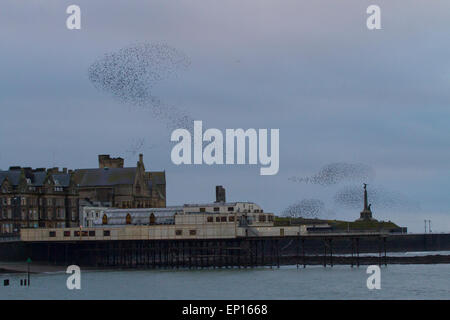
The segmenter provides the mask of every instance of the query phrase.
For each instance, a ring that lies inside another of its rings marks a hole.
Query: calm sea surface
[[[81,282],[82,290],[68,290],[66,286],[67,275],[63,273],[41,274],[31,276],[31,287],[20,287],[20,279],[26,277],[21,274],[0,274],[0,299],[7,299],[450,299],[450,265],[445,264],[437,265],[391,265],[381,268],[381,290],[368,290],[366,284],[367,276],[366,271],[367,265],[352,269],[348,266],[337,266],[325,268],[321,266],[308,266],[304,269],[293,266],[285,266],[273,269],[268,268],[215,270],[171,270],[82,271]],[[10,279],[10,286],[3,287],[3,279]]]

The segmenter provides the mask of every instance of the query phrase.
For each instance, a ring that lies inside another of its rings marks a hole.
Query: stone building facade
[[[71,176],[66,169],[59,172],[57,168],[49,169],[36,169],[16,167],[11,167],[6,171],[0,171],[0,234],[16,234],[20,228],[55,227],[72,227],[78,225],[79,200],[76,186]]]
[[[123,158],[112,158],[108,155],[99,155],[99,168],[89,169],[79,169],[74,171],[74,179],[78,187],[80,200],[87,205],[96,206],[126,208],[137,208],[166,207],[166,189],[165,172],[146,172],[143,160],[143,155],[140,154],[136,167],[123,167]]]
[[[99,155],[99,168],[70,170],[64,169],[60,172],[58,168],[46,169],[42,168],[36,169],[16,167],[11,167],[5,171],[0,171],[0,235],[8,235],[17,234],[20,228],[35,228],[44,227],[48,228],[71,227],[78,227],[80,223],[80,216],[83,206],[102,207],[137,208],[166,207],[166,191],[165,172],[146,172],[142,153],[135,167],[123,167],[124,162],[122,158],[112,158],[108,155]]]

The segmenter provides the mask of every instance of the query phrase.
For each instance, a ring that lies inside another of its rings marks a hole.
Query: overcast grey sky
[[[228,200],[245,200],[257,202],[268,211],[279,212],[296,201],[313,198],[323,200],[336,219],[357,219],[360,210],[339,207],[333,200],[335,193],[347,185],[319,186],[289,181],[292,176],[312,176],[327,164],[337,162],[366,164],[374,169],[375,177],[370,183],[400,195],[407,205],[372,209],[376,218],[395,221],[417,232],[423,231],[423,219],[431,219],[434,231],[450,231],[450,109],[450,1],[318,0],[314,1],[286,0],[246,0],[116,1],[25,1],[3,0],[0,9],[0,168],[5,169],[12,165],[39,167],[97,167],[97,154],[104,153],[124,157],[128,166],[135,165],[138,156],[129,151],[144,141],[138,152],[143,152],[147,170],[166,170],[168,204],[214,200],[214,185],[225,185]],[[259,166],[174,166],[170,159],[170,131],[147,110],[126,105],[97,90],[88,79],[88,67],[101,56],[137,42],[164,43],[183,52],[191,61],[189,68],[155,87],[153,93],[166,103],[187,111],[194,118],[213,128],[280,128],[280,172],[275,176],[259,176]],[[370,31],[366,28],[366,7],[377,3],[382,9],[382,30]],[[80,5],[82,12],[82,30],[66,30],[66,7],[71,4]],[[410,210],[409,202],[421,204]]]

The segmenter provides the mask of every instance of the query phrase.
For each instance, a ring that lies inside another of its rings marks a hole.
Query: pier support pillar
[[[333,249],[332,244],[332,240],[330,237],[329,241],[330,251],[330,266],[333,267]]]
[[[356,238],[356,253],[357,267],[359,267],[359,238]]]

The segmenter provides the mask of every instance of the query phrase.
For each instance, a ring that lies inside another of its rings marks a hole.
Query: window
[[[266,220],[266,216],[264,215],[259,215],[259,222],[265,222]]]
[[[175,235],[177,236],[181,236],[182,234],[182,230],[180,229],[176,230],[175,231]]]
[[[90,236],[95,236],[95,230],[91,230],[90,232],[89,230],[89,236],[92,237]]]
[[[126,217],[126,224],[128,224],[126,225],[131,224],[131,215],[128,213]]]
[[[80,231],[74,231],[74,236],[79,237],[80,235]]]
[[[196,235],[196,230],[191,230],[190,229],[189,234],[192,236]]]
[[[214,207],[214,212],[219,212],[220,210],[220,208],[218,207]]]
[[[155,217],[154,213],[151,213],[150,217],[149,218],[149,224],[151,225],[155,224]]]
[[[108,224],[108,219],[106,214],[104,214],[102,218],[102,224],[104,225]]]
[[[207,222],[213,222],[213,220],[214,222],[213,217],[207,217]]]
[[[271,215],[268,216],[268,221],[272,221],[270,222],[274,221],[274,217]]]
[[[227,221],[227,217],[226,216],[222,216],[221,218],[221,222],[226,222]]]
[[[103,232],[103,236],[108,236],[109,238],[110,234],[110,230],[104,230]]]
[[[235,217],[233,216],[229,216],[229,222],[234,222],[235,221]]]
[[[56,237],[56,231],[50,231],[49,233],[49,237]]]
[[[230,212],[234,211],[234,207],[228,207],[228,211]]]
[[[216,217],[216,222],[220,222],[220,217]]]
[[[200,208],[200,212],[206,212],[206,208]]]
[[[83,237],[88,236],[88,231],[82,231],[82,233],[81,233]]]
[[[64,237],[70,237],[70,231],[64,231]]]

